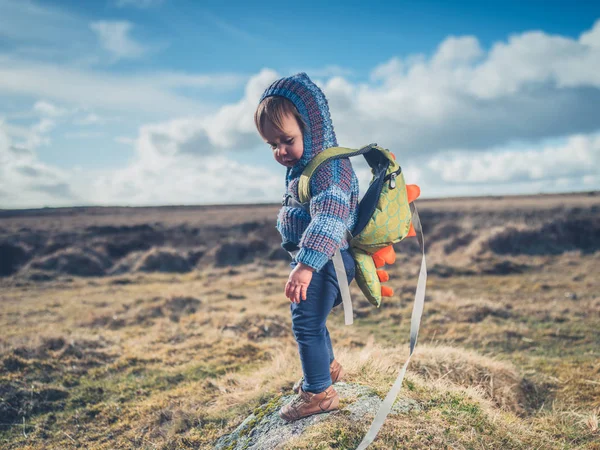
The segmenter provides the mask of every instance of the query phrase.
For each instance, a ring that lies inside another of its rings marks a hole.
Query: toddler
[[[323,93],[304,72],[275,81],[262,94],[254,119],[259,134],[271,148],[276,161],[287,168],[283,206],[278,214],[277,227],[282,237],[282,247],[292,255],[291,272],[285,287],[285,295],[290,301],[292,328],[298,347],[303,372],[303,376],[293,387],[298,394],[291,402],[283,406],[279,413],[282,418],[289,422],[314,414],[339,409],[339,396],[332,385],[344,375],[341,365],[335,360],[326,321],[331,309],[342,302],[332,257],[338,248],[341,252],[349,284],[355,276],[355,267],[346,238],[347,231],[352,231],[356,223],[359,191],[358,179],[348,158],[335,159],[322,164],[312,177],[310,185],[311,199],[306,210],[299,205],[298,188],[299,176],[312,159],[326,148],[338,146],[331,119],[327,101]]]

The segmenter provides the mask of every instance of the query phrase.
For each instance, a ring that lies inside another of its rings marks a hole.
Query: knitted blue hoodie
[[[278,214],[277,227],[283,239],[282,247],[288,250],[297,246],[300,250],[294,259],[319,271],[333,256],[337,248],[347,249],[346,230],[352,231],[356,225],[359,190],[358,180],[348,157],[322,163],[311,179],[310,215],[300,207],[283,206]],[[320,88],[310,80],[306,73],[302,72],[292,76],[279,79],[271,84],[261,96],[260,101],[270,96],[281,96],[290,100],[295,106],[307,125],[303,137],[303,155],[294,166],[287,169],[286,180],[286,195],[290,195],[298,202],[298,183],[301,173],[312,159],[326,148],[338,146],[326,98]]]

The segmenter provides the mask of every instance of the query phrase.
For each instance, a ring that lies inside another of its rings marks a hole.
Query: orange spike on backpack
[[[394,154],[390,152],[390,154],[395,161],[396,159],[396,158]]]
[[[376,268],[382,267],[386,264],[393,264],[396,259],[396,255],[392,245],[390,245],[379,250],[372,255]]]
[[[418,185],[411,184],[407,184],[406,187],[408,203],[410,203],[417,199],[420,195],[420,189]]]
[[[410,203],[417,199],[420,195],[420,189],[418,185],[410,184],[411,185],[406,185],[408,203]],[[414,228],[413,223],[411,222],[409,230],[407,237],[414,237],[416,236],[416,232]]]
[[[381,293],[383,297],[392,297],[393,295],[393,289],[387,286],[382,286],[381,289]]]
[[[384,282],[389,280],[389,275],[386,271],[382,270],[377,270],[376,272],[378,276],[380,282]]]

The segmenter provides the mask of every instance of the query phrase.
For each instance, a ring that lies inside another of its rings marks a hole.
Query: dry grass
[[[210,448],[218,437],[236,428],[256,407],[289,390],[302,371],[291,329],[289,305],[282,292],[290,269],[284,261],[260,261],[236,268],[201,265],[186,273],[134,272],[102,277],[62,277],[43,282],[3,280],[0,295],[0,417],[0,448],[68,448]],[[600,299],[599,252],[587,254],[572,250],[558,255],[518,255],[511,259],[528,265],[525,273],[482,274],[490,235],[462,239],[448,255],[444,249],[453,237],[443,237],[454,226],[459,236],[468,226],[491,229],[507,217],[484,201],[468,201],[469,214],[459,224],[441,221],[430,247],[429,264],[463,264],[473,275],[430,276],[419,343],[400,396],[413,398],[422,409],[390,417],[371,448],[598,448],[598,416],[600,412]],[[342,308],[334,310],[327,321],[337,358],[347,371],[347,380],[369,385],[384,397],[408,353],[408,335],[418,258],[407,245],[389,271],[395,296],[376,309],[363,299],[355,283],[351,287],[356,315],[353,327],[344,326]],[[354,448],[366,431],[371,418],[357,424],[333,416],[285,447],[289,449]],[[70,218],[70,227],[144,223],[166,218],[162,211],[149,209],[136,217],[80,216]],[[226,208],[199,218],[197,209],[184,210],[167,218],[173,224],[223,223],[224,218],[243,224],[237,208]],[[261,221],[276,208],[267,206],[248,211],[246,220]],[[4,231],[32,225],[32,220],[10,218],[1,223]],[[50,215],[42,223],[47,230],[65,227],[64,218]],[[424,201],[423,216],[437,203]],[[580,197],[581,208],[596,198]],[[453,209],[447,204],[429,215]],[[541,215],[554,213],[538,205]]]
[[[16,288],[2,293],[4,335],[0,341],[5,364],[10,356],[20,368],[3,379],[18,384],[24,377],[39,390],[52,385],[70,394],[63,407],[40,413],[26,413],[26,439],[18,425],[5,430],[6,445],[16,448],[76,445],[103,448],[140,446],[150,448],[209,448],[216,438],[232,429],[265,400],[288,390],[301,373],[296,346],[289,328],[289,305],[280,292],[288,270],[282,266],[229,273],[228,268],[181,275],[148,275],[133,284],[110,284],[115,278],[87,280],[77,279],[66,286],[57,281],[35,291]],[[562,342],[546,327],[562,317],[561,327],[573,320],[577,327],[596,327],[597,318],[578,315],[598,298],[578,292],[578,300],[552,294],[572,287],[539,288],[545,283],[557,283],[556,275],[548,273],[513,302],[513,293],[522,288],[520,278],[480,277],[464,285],[462,279],[443,280],[444,292],[435,287],[438,282],[432,277],[420,341],[402,395],[410,396],[431,409],[424,415],[390,418],[374,448],[390,448],[391,442],[405,442],[418,448],[490,446],[503,444],[508,448],[528,448],[536,442],[593,442],[600,389],[591,382],[597,377],[594,350],[584,339],[574,341],[573,357],[565,359],[551,355]],[[411,305],[408,301],[379,310],[372,308],[351,327],[344,327],[341,309],[333,312],[329,322],[336,355],[348,372],[347,380],[367,384],[384,396],[407,354],[408,320]],[[367,429],[333,420],[288,448],[314,448],[309,444],[332,434],[341,442],[357,442]],[[498,281],[497,292],[482,301],[468,295]],[[530,293],[556,298],[544,311],[535,310],[536,299]],[[491,435],[469,432],[472,420],[496,431]],[[457,408],[464,417],[454,425],[448,420]],[[507,346],[511,335],[520,335],[518,345]],[[530,341],[539,341],[548,351],[537,351]],[[40,378],[39,367],[46,367],[50,380]],[[411,282],[405,279],[397,285],[398,292]],[[366,308],[355,294],[357,311]],[[73,371],[60,369],[65,363],[77,368]],[[68,352],[71,342],[81,353]],[[586,388],[573,400],[574,389]]]

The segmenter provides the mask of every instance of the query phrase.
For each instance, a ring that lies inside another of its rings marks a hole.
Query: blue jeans
[[[306,300],[301,299],[299,303],[291,303],[292,329],[297,342],[304,376],[302,388],[305,392],[318,393],[327,389],[331,384],[330,365],[334,358],[329,332],[326,326],[327,317],[332,309],[342,302],[333,261],[329,260],[325,266],[318,272],[313,272],[311,281],[307,289]],[[349,250],[341,250],[342,258],[344,262],[348,283],[352,281],[355,275],[355,264]],[[298,263],[294,261],[290,265],[293,269]]]

